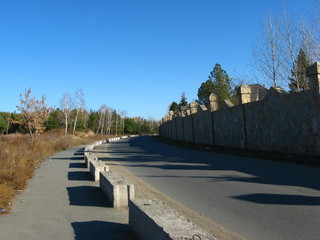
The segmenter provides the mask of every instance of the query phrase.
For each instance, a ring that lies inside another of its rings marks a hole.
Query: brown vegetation
[[[20,134],[0,135],[0,149],[1,147],[0,156],[0,209],[6,209],[6,212],[15,194],[20,190],[24,189],[27,183],[27,180],[32,176],[34,169],[38,167],[44,160],[55,152],[75,146],[94,142],[102,139],[106,139],[106,135],[93,134],[92,132],[85,133],[81,132],[77,133],[73,136],[64,135],[63,130],[56,130],[54,131],[47,132],[41,135],[34,141],[30,142],[28,136]]]

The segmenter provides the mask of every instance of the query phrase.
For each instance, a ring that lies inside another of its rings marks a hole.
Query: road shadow
[[[82,148],[78,150],[73,154],[76,155],[84,155],[84,148]]]
[[[184,177],[197,178],[207,178],[213,182],[218,181],[226,181],[243,182],[263,184],[302,187],[318,190],[320,190],[320,183],[319,179],[320,173],[320,168],[316,166],[312,166],[294,163],[273,161],[264,159],[244,157],[232,155],[201,151],[174,146],[153,140],[152,137],[145,136],[131,139],[127,142],[113,143],[108,146],[107,153],[111,158],[107,159],[119,162],[122,166],[133,167],[157,168],[165,170],[170,170],[170,174],[176,170],[186,170]],[[200,174],[196,175],[195,170],[212,171],[211,175],[204,176]],[[219,177],[215,177],[214,171],[225,171],[225,176]],[[166,175],[166,171],[162,174]],[[237,172],[241,174],[233,174]]]
[[[109,203],[103,194],[100,188],[99,187],[91,186],[78,186],[76,187],[68,187],[66,188],[68,192],[69,200],[69,205],[82,206],[107,207],[112,207],[111,203]]]
[[[68,160],[75,161],[84,160],[84,158],[82,157],[60,157],[62,158],[58,157],[54,157],[56,158],[49,158],[52,160]]]
[[[233,197],[233,198],[252,202],[262,204],[284,205],[295,205],[314,206],[319,206],[320,204],[320,197],[307,196],[297,195],[274,194],[249,194],[247,195],[237,196]]]
[[[134,239],[132,236],[132,232],[130,228],[127,224],[123,224],[110,222],[98,221],[90,221],[88,222],[75,222],[71,223],[71,225],[74,231],[75,239],[76,240],[104,240],[108,239],[113,240],[123,240]]]
[[[68,180],[73,181],[92,181],[92,178],[89,172],[85,171],[76,171],[72,172],[68,172]]]

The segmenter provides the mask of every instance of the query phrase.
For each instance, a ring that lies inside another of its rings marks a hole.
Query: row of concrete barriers
[[[175,211],[167,206],[162,201],[147,199],[135,199],[134,189],[134,185],[129,182],[122,176],[118,173],[110,170],[108,166],[102,161],[97,158],[92,152],[93,149],[98,146],[110,142],[114,142],[124,138],[135,137],[138,135],[131,135],[129,136],[125,136],[112,138],[96,142],[86,146],[84,153],[84,158],[86,165],[95,181],[99,181],[100,187],[106,197],[112,204],[114,208],[129,208],[129,224],[139,239],[144,240],[150,239],[159,240],[185,240],[189,239],[206,240],[213,240],[215,238]]]

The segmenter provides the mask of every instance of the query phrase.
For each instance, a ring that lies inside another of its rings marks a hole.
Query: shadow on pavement
[[[320,205],[320,197],[296,195],[275,194],[248,194],[250,195],[245,195],[233,197],[233,198],[248,201],[257,203],[262,204],[286,205],[299,205],[316,206]]]
[[[92,178],[89,172],[79,171],[76,171],[72,172],[68,172],[68,180],[73,181],[92,181]]]
[[[69,166],[69,168],[86,168],[86,164],[84,163],[70,163]]]
[[[74,161],[78,160],[82,160],[85,158],[81,157],[65,157],[61,158],[57,157],[55,158],[51,158],[49,159],[56,160],[70,160]]]
[[[89,186],[79,186],[75,187],[68,187],[66,188],[68,192],[69,198],[69,205],[84,206],[105,207],[111,207],[113,206],[109,203],[108,203],[101,190],[99,187]]]
[[[114,223],[110,222],[98,221],[91,221],[87,222],[74,222],[70,224],[72,225],[74,232],[75,236],[75,240],[103,240],[108,239],[113,240],[117,240],[132,239],[130,236],[130,231],[131,233],[129,226],[126,224]]]
[[[73,154],[75,155],[84,155],[84,148],[82,148],[80,149]]]
[[[124,150],[122,144],[114,143],[108,147],[108,153],[118,162],[123,166],[134,167],[159,168],[165,170],[183,170],[226,171],[234,171],[245,174],[250,176],[240,177],[232,175],[227,175],[220,179],[209,176],[196,176],[193,174],[189,176],[191,178],[205,178],[221,181],[225,181],[246,182],[264,184],[304,187],[317,190],[320,190],[320,181],[317,181],[320,171],[319,167],[293,163],[274,161],[256,158],[252,158],[223,154],[208,152],[204,152],[170,145],[152,140],[152,137],[140,137],[131,139],[127,142],[127,146]],[[185,177],[188,177],[186,173]]]

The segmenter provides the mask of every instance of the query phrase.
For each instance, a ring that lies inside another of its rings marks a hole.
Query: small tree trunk
[[[31,126],[30,122],[28,122],[28,126],[29,132],[30,141],[32,144],[33,140],[33,135]]]
[[[65,113],[65,132],[64,130],[65,135],[67,135],[68,127],[68,116],[66,111]]]
[[[75,118],[75,122],[73,127],[73,131],[72,135],[74,135],[77,122],[79,111],[79,109],[77,109],[76,117]]]
[[[118,119],[117,114],[116,117],[116,122],[115,135],[117,135],[117,131]]]

